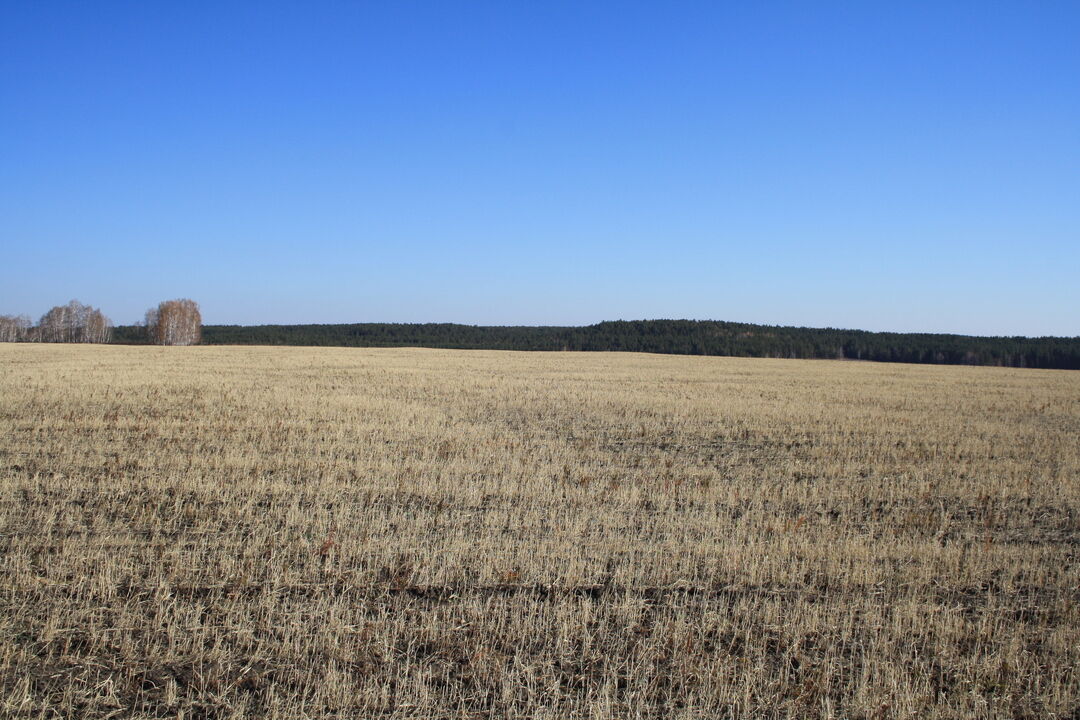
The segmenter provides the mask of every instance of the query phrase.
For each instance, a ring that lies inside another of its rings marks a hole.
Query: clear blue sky
[[[119,324],[130,323],[160,299],[194,297],[209,323],[448,321],[483,324],[583,324],[609,319],[684,317],[881,330],[1080,336],[1080,2],[623,3],[619,2],[0,2],[0,313],[40,314],[72,297],[101,308]]]

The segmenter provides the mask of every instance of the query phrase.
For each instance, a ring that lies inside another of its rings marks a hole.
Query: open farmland
[[[610,354],[278,348],[0,345],[0,715],[7,717],[368,718],[1078,717],[1080,709],[1080,372]]]

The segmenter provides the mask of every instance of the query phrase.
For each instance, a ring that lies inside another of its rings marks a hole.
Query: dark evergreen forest
[[[750,357],[841,359],[917,363],[989,365],[1040,368],[1080,369],[1080,337],[987,337],[940,334],[891,333],[850,330],[756,325],[721,321],[649,320],[645,321],[610,321],[584,327],[500,326],[370,323],[321,325],[203,326],[203,343],[314,346],[455,348],[459,349],[617,351]],[[113,342],[146,343],[145,329],[135,326],[116,327]]]

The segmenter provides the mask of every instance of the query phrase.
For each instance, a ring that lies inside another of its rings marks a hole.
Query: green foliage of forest
[[[985,337],[941,334],[888,333],[838,329],[770,326],[718,321],[650,320],[642,321],[611,321],[583,327],[525,326],[476,326],[456,324],[406,324],[382,323],[242,326],[208,325],[203,327],[204,344],[378,347],[421,347],[458,349],[616,351],[725,356],[863,360],[916,363],[989,365],[1040,368],[1080,369],[1080,338]],[[134,326],[116,327],[114,342],[145,343],[145,329]]]

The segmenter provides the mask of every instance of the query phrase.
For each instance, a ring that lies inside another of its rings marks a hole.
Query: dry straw
[[[1080,710],[1080,564],[1080,372],[632,355],[331,349],[0,346],[0,717],[364,718],[1075,717]]]

